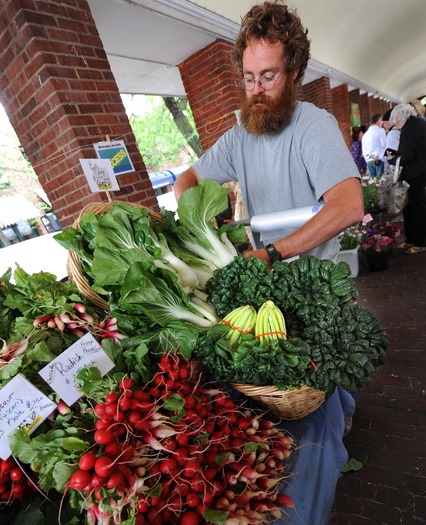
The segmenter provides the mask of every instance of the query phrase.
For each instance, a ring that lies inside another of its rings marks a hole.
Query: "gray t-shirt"
[[[357,168],[334,117],[330,113],[306,102],[297,102],[289,124],[277,135],[267,136],[259,136],[248,133],[242,125],[235,126],[224,134],[203,156],[194,163],[194,169],[202,179],[213,179],[221,184],[231,181],[239,182],[248,217],[323,203],[322,197],[325,192],[341,181],[353,177],[360,178]],[[339,249],[339,241],[336,237],[322,245],[306,252],[322,259],[336,260]],[[289,230],[275,230],[261,233],[261,243],[256,241],[256,247],[275,241],[289,234]]]

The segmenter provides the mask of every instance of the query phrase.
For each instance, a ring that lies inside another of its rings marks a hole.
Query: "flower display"
[[[401,230],[401,226],[391,221],[382,221],[372,225],[372,229],[375,233],[387,236],[393,239],[396,244],[396,239],[400,236]]]
[[[367,228],[367,224],[373,219],[371,215],[367,213],[359,223],[346,229],[341,233],[339,237],[340,245],[340,250],[349,250],[356,249],[361,243],[362,238],[368,233]]]
[[[381,221],[368,228],[366,232],[362,237],[360,243],[361,249],[364,253],[381,252],[390,253],[396,242],[397,237],[399,237],[401,230],[400,226],[390,221]]]
[[[392,238],[381,234],[377,234],[372,232],[366,236],[362,239],[361,246],[361,251],[365,253],[381,252],[382,253],[390,253],[395,242],[396,241]]]
[[[401,227],[392,221],[381,221],[369,227],[366,225],[373,220],[371,215],[367,213],[359,223],[348,228],[340,234],[339,238],[341,250],[348,250],[355,249],[359,246],[361,251],[365,253],[378,252],[390,252],[401,232]]]

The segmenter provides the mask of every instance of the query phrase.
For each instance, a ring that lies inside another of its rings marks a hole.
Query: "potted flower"
[[[401,231],[401,227],[395,223],[391,221],[382,221],[377,223],[372,226],[372,231],[378,234],[389,237],[394,240],[393,244],[396,244],[397,240],[396,240],[400,235]]]
[[[361,250],[366,256],[370,271],[382,271],[387,269],[389,264],[389,260],[395,240],[394,238],[374,232],[371,228],[368,233],[363,238],[361,242]]]

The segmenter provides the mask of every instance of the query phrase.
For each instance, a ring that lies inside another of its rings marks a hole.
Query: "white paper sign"
[[[106,159],[79,159],[90,188],[92,192],[98,192],[114,190],[118,190],[120,189],[115,176],[110,160]]]
[[[83,394],[77,381],[76,376],[81,369],[86,365],[90,367],[97,367],[103,376],[115,366],[113,361],[107,355],[102,348],[91,334],[89,332],[63,352],[39,372],[41,376],[66,404],[71,405],[80,398]]]
[[[11,452],[9,442],[9,437],[16,429],[24,427],[30,435],[55,409],[57,405],[53,402],[24,377],[18,374],[5,386],[0,391],[0,458],[4,460],[11,456]]]

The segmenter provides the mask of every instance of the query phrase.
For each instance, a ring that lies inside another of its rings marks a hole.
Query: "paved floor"
[[[373,378],[372,384],[361,389],[357,396],[357,406],[352,429],[345,440],[350,457],[362,462],[363,466],[360,471],[345,474],[338,483],[334,513],[328,525],[426,525],[426,252],[408,256],[403,250],[396,248],[391,258],[388,270],[380,272],[369,272],[361,258],[360,273],[355,279],[359,294],[358,302],[372,311],[389,335],[388,361]]]

